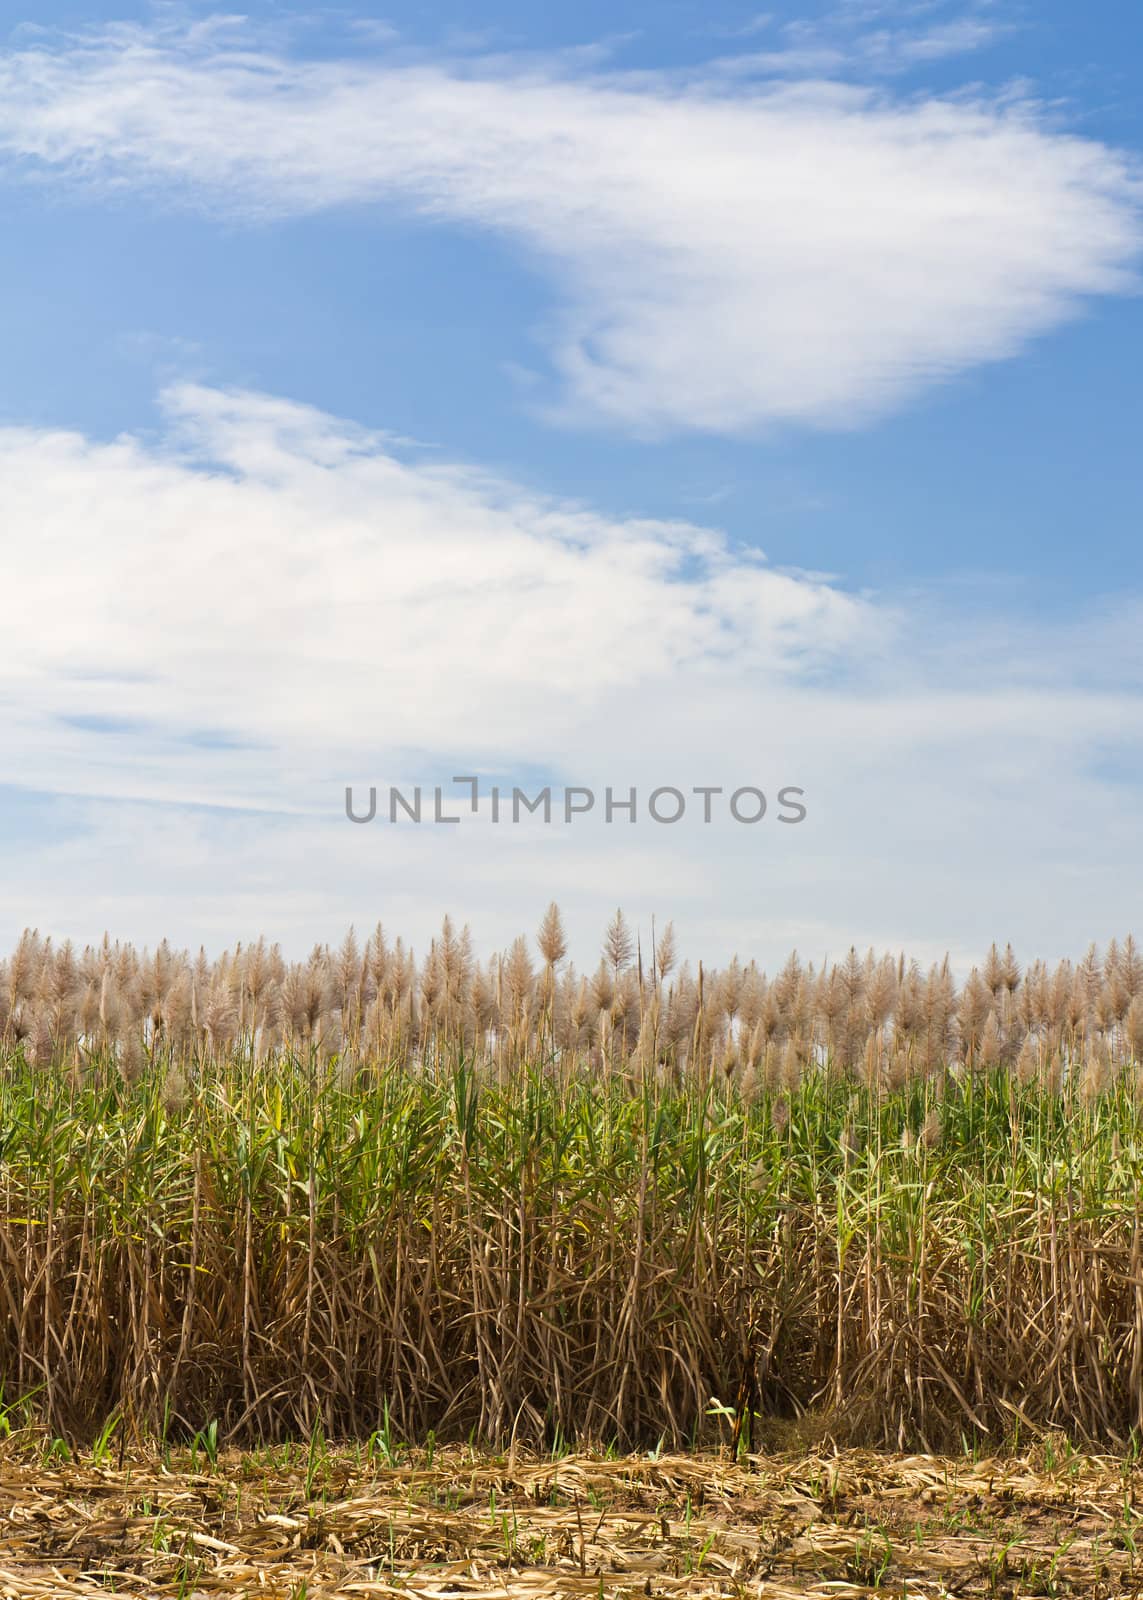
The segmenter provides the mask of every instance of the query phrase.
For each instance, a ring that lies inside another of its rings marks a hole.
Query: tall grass
[[[1134,946],[1071,972],[1062,1020],[1051,1020],[1056,980],[997,955],[956,994],[946,967],[921,978],[903,963],[850,960],[822,975],[794,964],[771,983],[749,968],[684,980],[663,942],[643,968],[614,927],[585,1004],[549,917],[538,972],[521,942],[491,974],[454,950],[415,967],[403,951],[378,975],[376,942],[290,968],[261,944],[211,963],[111,946],[77,955],[28,937],[0,976],[6,1029],[0,1087],[0,1382],[61,1435],[94,1435],[113,1414],[138,1435],[193,1434],[213,1422],[235,1442],[297,1435],[364,1436],[385,1425],[408,1437],[687,1443],[806,1416],[846,1439],[936,1448],[1049,1427],[1118,1447],[1143,1430],[1143,1129],[1132,1033]]]

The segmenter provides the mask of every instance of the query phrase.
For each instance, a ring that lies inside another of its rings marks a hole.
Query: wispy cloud
[[[889,79],[918,71],[949,59],[985,51],[1016,32],[1018,25],[989,0],[969,0],[968,5],[950,4],[948,0],[846,0],[817,17],[804,17],[784,22],[776,31],[769,51],[745,52],[723,58],[718,64],[721,71],[739,77],[748,74],[774,74],[792,77],[822,72],[847,80]]]
[[[381,202],[434,222],[465,222],[512,238],[550,278],[560,304],[548,330],[563,416],[601,420],[650,434],[684,428],[735,433],[786,423],[847,427],[865,423],[957,372],[1004,357],[1081,310],[1085,299],[1128,289],[1142,244],[1140,173],[1124,154],[1057,129],[1030,104],[911,97],[817,81],[763,83],[585,71],[542,62],[310,61],[269,52],[248,35],[232,41],[225,29],[184,36],[123,27],[0,56],[0,148],[9,171],[146,194],[150,204],[184,201],[252,219]],[[988,24],[983,19],[908,32],[891,49],[930,58]],[[798,72],[829,71],[806,57]]]
[[[892,29],[877,29],[859,36],[853,43],[852,55],[865,70],[890,76],[986,48],[997,41],[1005,30],[995,23],[973,18],[963,18],[918,30]]]
[[[728,39],[740,39],[751,38],[769,31],[775,27],[776,19],[774,13],[768,11],[756,13],[736,23],[725,22],[715,19],[708,19],[697,31],[701,37]]]

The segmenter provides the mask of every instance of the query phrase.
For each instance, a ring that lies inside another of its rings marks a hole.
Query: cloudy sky
[[[1143,12],[1109,0],[1090,15],[1062,0],[907,0],[534,4],[249,4],[240,16],[199,5],[41,0],[0,7],[0,521],[5,633],[0,698],[8,761],[0,790],[0,932],[220,944],[264,932],[293,952],[379,920],[422,946],[448,911],[490,952],[559,899],[583,962],[617,903],[644,928],[670,917],[694,956],[834,957],[856,942],[969,962],[995,937],[1052,958],[1139,927],[1143,708],[1143,477],[1137,468],[1143,340]],[[386,821],[392,786],[444,786],[458,825]],[[491,821],[490,786],[554,789],[556,820]],[[680,824],[656,824],[645,803],[659,785],[691,796]],[[379,820],[359,827],[345,818],[345,786],[379,789]],[[735,823],[725,801],[740,786],[767,793],[760,823]],[[600,804],[569,826],[558,817],[566,786],[592,786]],[[783,825],[777,794],[803,789],[806,820]],[[608,784],[638,812],[602,816]],[[479,776],[475,813],[449,780]],[[695,786],[723,789],[707,824]]]

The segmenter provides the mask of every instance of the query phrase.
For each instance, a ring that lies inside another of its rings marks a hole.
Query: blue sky
[[[216,941],[264,931],[298,947],[379,915],[421,938],[449,910],[493,942],[534,921],[555,892],[585,945],[617,899],[637,917],[670,915],[711,954],[837,951],[855,940],[957,952],[1015,934],[1050,956],[1120,932],[1138,894],[1140,513],[1139,416],[1143,16],[1135,6],[854,0],[812,5],[245,7],[239,19],[205,6],[48,4],[0,8],[0,515],[18,621],[0,696],[14,762],[0,798],[0,903],[7,930]],[[627,784],[671,772],[806,786],[811,814],[795,839],[660,833],[362,839],[335,816],[344,782],[433,780],[465,762],[490,773]]]
[[[1014,604],[1067,605],[1107,581],[1090,559],[1094,537],[1123,581],[1138,581],[1141,479],[1133,464],[1133,364],[1124,354],[1143,340],[1143,302],[1125,295],[1083,307],[1081,321],[1024,350],[1018,361],[966,371],[875,428],[827,435],[786,428],[764,442],[707,435],[673,440],[671,450],[602,429],[552,428],[536,415],[526,375],[545,376],[537,330],[551,310],[551,287],[499,239],[438,227],[411,227],[382,208],[362,206],[262,225],[141,205],[129,194],[108,198],[6,185],[8,226],[20,244],[0,261],[0,414],[9,421],[78,426],[99,437],[152,420],[157,380],[185,372],[304,399],[342,416],[423,439],[556,493],[584,497],[623,513],[696,516],[705,505],[738,537],[760,543],[772,560],[827,568],[875,585],[983,573],[1012,579]],[[751,32],[750,8],[727,8],[721,25],[703,7],[607,8],[387,8],[395,41],[368,41],[371,60],[382,48],[448,52],[575,50],[604,41],[617,68],[692,67],[719,54],[783,44],[783,26],[816,19],[827,38],[847,43],[862,30],[827,21],[838,7],[773,7],[774,23]],[[982,11],[997,35],[987,46],[892,75],[893,92],[912,94],[1029,79],[1068,127],[1130,150],[1143,138],[1131,62],[1143,60],[1143,15],[1130,6],[1042,6]],[[354,22],[377,13],[268,5],[246,9],[274,39],[307,56],[363,54]],[[79,28],[131,18],[144,26],[165,12],[150,5],[99,7],[51,4],[36,9],[38,25]],[[35,40],[16,10],[4,15],[15,43]]]

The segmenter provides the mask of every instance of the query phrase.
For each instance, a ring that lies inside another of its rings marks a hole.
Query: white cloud
[[[619,521],[527,493],[471,469],[405,461],[391,444],[305,407],[264,397],[185,386],[166,392],[173,435],[159,452],[129,438],[98,445],[72,434],[0,429],[0,526],[5,529],[7,583],[21,603],[9,622],[0,677],[32,715],[106,715],[109,674],[120,679],[113,712],[178,733],[202,730],[285,741],[308,750],[470,747],[476,729],[479,756],[558,761],[570,726],[589,726],[618,691],[725,672],[776,682],[826,669],[869,628],[869,606],[825,583],[775,572],[716,532],[683,522]]]
[[[709,528],[616,518],[550,501],[461,466],[433,463],[311,409],[266,397],[184,387],[168,394],[169,436],[98,443],[75,434],[0,429],[0,508],[7,600],[0,694],[8,772],[44,800],[32,843],[6,831],[0,851],[0,946],[28,922],[67,935],[222,941],[264,930],[296,949],[378,916],[422,943],[445,910],[471,921],[485,949],[534,924],[551,895],[565,903],[580,959],[590,959],[601,925],[618,900],[638,918],[675,915],[688,949],[714,960],[737,949],[774,961],[793,943],[815,957],[857,941],[968,954],[1009,935],[1027,951],[1071,952],[1130,924],[1141,888],[1136,849],[1140,775],[1130,776],[1143,725],[1137,616],[1123,609],[1050,631],[1000,617],[995,638],[930,604],[904,608],[809,578],[775,573]],[[341,814],[345,784],[433,783],[472,769],[532,788],[543,782],[627,786],[804,786],[811,815],[800,827],[682,824],[493,827],[484,813],[455,827],[352,827]]]
[[[249,41],[122,28],[0,57],[0,146],[11,168],[106,186],[144,186],[163,203],[176,198],[252,217],[394,201],[425,217],[480,227],[515,239],[552,278],[561,308],[548,334],[568,413],[654,433],[686,428],[743,433],[780,422],[851,427],[899,405],[920,389],[980,363],[1003,358],[1080,310],[1085,298],[1128,289],[1141,244],[1139,172],[1122,153],[1057,129],[1032,106],[933,98],[902,99],[839,83],[691,81],[643,73],[569,77],[550,64],[310,61],[274,56]],[[922,54],[970,44],[971,19],[893,44]]]

